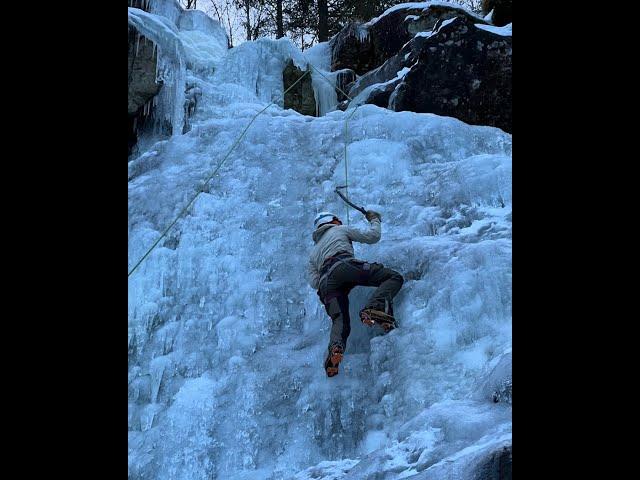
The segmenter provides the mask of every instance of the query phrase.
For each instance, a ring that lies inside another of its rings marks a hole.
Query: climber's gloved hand
[[[380,214],[377,212],[370,210],[368,210],[365,215],[367,220],[370,222],[375,218],[376,218],[381,221],[381,214]]]

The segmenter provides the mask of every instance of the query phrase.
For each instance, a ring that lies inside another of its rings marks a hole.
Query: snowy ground
[[[320,209],[346,213],[333,188],[344,183],[344,112],[334,111],[316,119],[274,106],[258,118],[233,154],[168,237],[129,279],[129,479],[319,479],[466,478],[480,455],[511,443],[511,404],[491,401],[492,387],[511,374],[511,136],[496,128],[467,125],[453,118],[386,110],[367,104],[357,109],[349,124],[349,193],[353,200],[383,214],[383,239],[376,245],[356,245],[356,255],[398,269],[407,279],[395,305],[400,327],[386,336],[355,321],[339,376],[328,380],[322,367],[330,321],[304,278],[314,216]],[[282,100],[282,66],[291,55],[299,62],[302,54],[284,40],[249,42],[227,52],[213,46],[198,51],[198,60],[186,58],[185,65],[208,65],[211,69],[186,70],[187,81],[196,82],[203,92],[190,133],[157,142],[129,164],[129,264],[130,268],[178,213],[231,146],[253,115],[272,100]],[[365,300],[368,290],[359,286],[351,295],[353,318]],[[326,49],[322,45],[308,55],[319,68],[327,65]],[[191,33],[186,55],[207,41],[202,35]],[[363,222],[362,216],[351,209],[351,223]]]

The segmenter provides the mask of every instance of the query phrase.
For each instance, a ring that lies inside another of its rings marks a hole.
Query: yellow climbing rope
[[[204,181],[201,187],[182,210],[178,214],[175,218],[163,232],[160,236],[154,243],[138,261],[128,273],[129,278],[132,274],[166,235],[169,231],[177,222],[180,218],[188,209],[202,192],[204,188],[215,175],[244,136],[257,117],[260,115],[270,107],[275,104],[275,102],[271,102],[254,116],[219,163],[214,170]],[[311,71],[309,69],[288,88],[283,93],[283,97],[287,93]]]
[[[359,106],[357,104],[349,116],[345,117],[344,140],[344,154],[345,176],[345,197],[349,200],[348,193],[348,188],[349,184],[348,177],[348,160],[347,151],[349,142],[348,135],[348,123],[351,118],[355,113]],[[353,99],[337,85],[334,86],[332,82],[319,70],[313,65],[307,61],[308,65],[309,65],[321,75],[326,81],[337,89],[341,93],[351,102]],[[345,203],[346,207],[346,211],[347,225],[350,225],[350,221],[349,210],[350,206]]]
[[[169,225],[164,230],[160,236],[145,253],[135,264],[128,273],[128,277],[130,277],[155,248],[193,203],[202,192],[208,183],[215,175],[228,158],[237,145],[238,145],[256,118],[276,103],[271,102],[253,117],[233,144],[211,174],[204,180],[202,185],[195,194]],[[358,104],[345,120],[345,132],[344,149],[346,198],[348,199],[348,159],[347,155],[348,137],[348,122],[359,106]],[[296,86],[311,70],[307,69],[294,83],[283,92],[283,96]],[[315,70],[328,82],[333,86],[333,83],[319,70],[307,60],[307,65],[312,67]],[[334,87],[351,101],[353,100],[350,96],[337,86]],[[347,205],[347,224],[350,225],[349,210],[349,205]]]

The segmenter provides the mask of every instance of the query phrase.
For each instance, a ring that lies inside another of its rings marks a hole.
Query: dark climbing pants
[[[338,344],[345,348],[350,331],[349,301],[348,296],[351,290],[356,286],[368,286],[377,287],[364,308],[372,308],[383,311],[388,305],[387,312],[393,315],[392,303],[393,299],[400,289],[404,280],[401,274],[378,263],[370,263],[354,259],[341,261],[321,282],[318,293],[332,322],[329,347]]]

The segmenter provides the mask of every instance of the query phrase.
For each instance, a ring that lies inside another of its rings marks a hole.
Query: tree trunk
[[[354,17],[362,21],[367,21],[375,16],[376,8],[376,2],[370,1],[363,1],[361,2],[356,2],[356,6],[354,12]]]
[[[276,26],[277,30],[276,34],[276,38],[280,38],[284,37],[283,11],[282,6],[282,0],[277,0],[276,7]]]
[[[250,17],[250,7],[249,0],[245,1],[246,24],[246,38],[247,42],[252,40],[252,35]]]
[[[318,32],[318,42],[326,42],[328,39],[328,9],[327,0],[318,0],[318,11],[319,15]]]

